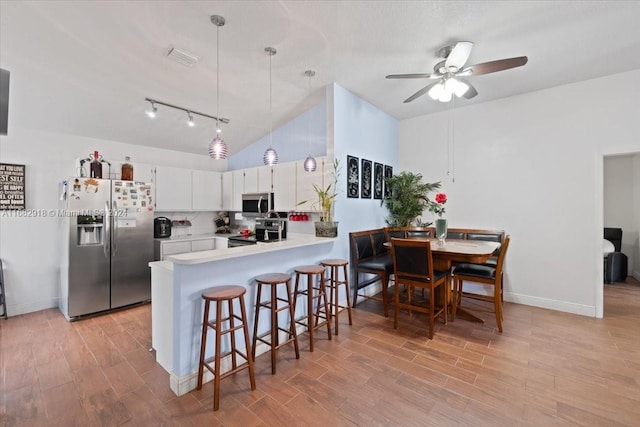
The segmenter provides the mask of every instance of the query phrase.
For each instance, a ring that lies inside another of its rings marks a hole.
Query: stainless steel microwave
[[[274,192],[264,192],[262,193],[248,193],[242,194],[242,214],[246,217],[260,217],[266,215],[268,211],[274,210]]]

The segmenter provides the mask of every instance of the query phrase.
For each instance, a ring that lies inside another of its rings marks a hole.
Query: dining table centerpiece
[[[441,244],[443,244],[447,234],[447,219],[441,217],[445,212],[445,205],[447,201],[447,197],[445,193],[438,193],[434,198],[435,201],[430,202],[429,211],[438,215],[438,217],[435,221],[435,234]]]

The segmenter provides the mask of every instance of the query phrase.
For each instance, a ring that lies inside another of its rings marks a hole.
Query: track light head
[[[146,115],[150,118],[152,119],[156,117],[157,108],[155,107],[155,103],[153,102],[151,102],[151,108],[145,111]]]
[[[194,127],[195,125],[195,123],[190,111],[187,111],[188,118],[187,123],[188,126],[190,127]]]

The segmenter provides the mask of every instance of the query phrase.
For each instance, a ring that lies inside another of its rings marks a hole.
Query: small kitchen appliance
[[[165,217],[158,217],[154,219],[154,238],[166,238],[171,237],[172,222],[169,218]]]
[[[255,224],[255,230],[256,240],[265,242],[268,241],[277,241],[286,239],[287,235],[287,220],[280,218],[257,218]]]

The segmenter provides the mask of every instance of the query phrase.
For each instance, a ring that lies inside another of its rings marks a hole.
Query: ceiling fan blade
[[[440,75],[427,73],[421,73],[417,74],[405,74],[387,75],[386,78],[389,79],[407,79],[426,78],[431,79],[438,78],[442,77]]]
[[[467,85],[468,87],[467,91],[462,96],[466,99],[470,99],[474,97],[478,94],[475,88],[465,79],[456,78],[460,81]]]
[[[440,82],[435,82],[433,83],[428,85],[418,91],[405,100],[404,99],[404,103],[407,103],[412,101],[428,92],[433,86],[439,83]]]
[[[454,67],[458,69],[462,68],[468,59],[471,52],[473,46],[472,42],[463,41],[456,43],[449,55],[447,56],[445,64],[446,67]]]
[[[472,65],[463,69],[458,75],[481,75],[501,71],[525,65],[529,59],[525,56],[517,57],[493,61]]]

